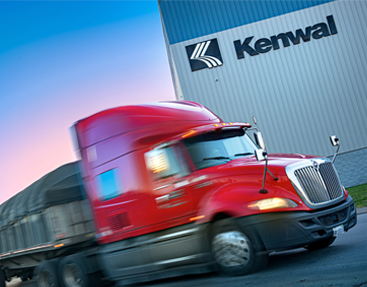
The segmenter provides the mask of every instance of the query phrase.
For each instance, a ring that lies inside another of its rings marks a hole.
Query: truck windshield
[[[243,129],[229,128],[231,129],[221,129],[200,134],[196,136],[185,139],[183,141],[191,157],[196,169],[200,169],[225,163],[237,157],[243,156],[254,155],[254,150],[258,148],[245,133]]]

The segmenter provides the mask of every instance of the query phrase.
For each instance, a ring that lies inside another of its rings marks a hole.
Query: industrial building
[[[198,102],[206,106],[226,121],[252,122],[252,114],[257,118],[258,126],[264,135],[269,153],[278,152],[314,154],[331,157],[335,150],[329,142],[329,135],[337,135],[340,140],[340,152],[335,162],[343,185],[348,187],[367,183],[367,0],[319,0],[311,1],[269,0],[265,1],[241,0],[158,0],[176,98]]]

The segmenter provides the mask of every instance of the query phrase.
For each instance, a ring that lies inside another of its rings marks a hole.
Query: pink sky
[[[113,13],[114,20],[108,23],[108,15],[101,16],[100,23],[77,23],[75,27],[70,24],[70,13],[79,11],[78,3],[65,2],[65,15],[59,19],[68,19],[69,23],[52,23],[56,27],[66,24],[69,28],[53,34],[52,29],[44,35],[36,35],[30,40],[26,30],[34,25],[36,29],[44,29],[37,26],[42,19],[42,15],[14,28],[14,35],[18,33],[14,41],[4,48],[0,47],[0,128],[1,136],[0,147],[2,161],[0,167],[0,203],[9,198],[52,170],[65,163],[76,160],[71,144],[68,128],[77,120],[107,108],[124,105],[175,99],[174,95],[158,9],[155,1],[141,1],[139,5],[126,1],[121,1],[104,8],[103,13]],[[9,19],[20,17],[16,9],[11,9],[0,1],[0,11],[8,14]],[[87,13],[97,13],[104,2],[100,3]],[[54,7],[48,2],[45,6],[45,13]],[[47,27],[49,19],[45,16],[43,27]],[[120,19],[116,9],[124,10]],[[31,5],[26,2],[17,2],[17,5]],[[86,20],[95,18],[87,15]],[[24,32],[23,38],[18,34]],[[9,23],[8,30],[13,28]]]

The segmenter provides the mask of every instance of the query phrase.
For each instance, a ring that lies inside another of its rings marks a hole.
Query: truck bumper
[[[357,220],[356,209],[352,198],[349,195],[344,202],[334,207],[318,211],[302,212],[303,211],[289,212],[269,213],[240,218],[238,218],[238,223],[241,228],[250,228],[255,229],[265,246],[266,250],[271,251],[276,251],[302,247],[310,244],[333,236],[333,228],[339,226],[343,225],[345,232],[357,224]]]

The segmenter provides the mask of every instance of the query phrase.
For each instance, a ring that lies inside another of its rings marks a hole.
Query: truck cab
[[[304,246],[310,249],[333,243],[335,230],[346,231],[357,223],[353,201],[341,184],[334,166],[328,159],[317,156],[276,154],[270,155],[266,162],[257,160],[255,152],[260,149],[247,134],[252,125],[247,123],[225,122],[200,104],[184,101],[177,101],[137,106],[127,106],[103,111],[75,123],[74,128],[78,152],[81,159],[81,170],[95,222],[96,238],[101,247],[99,254],[104,271],[113,281],[134,282],[189,273],[214,270],[237,275],[252,272],[266,265],[268,252]],[[235,252],[225,247],[228,242],[237,250],[245,250],[237,256],[224,256],[220,250],[226,248],[231,255]],[[271,170],[271,176],[265,176]]]

